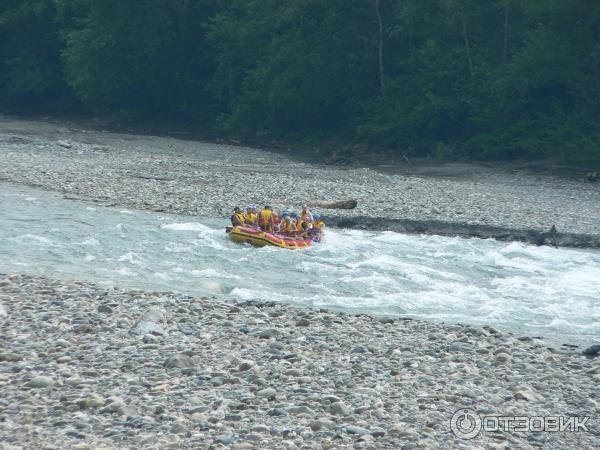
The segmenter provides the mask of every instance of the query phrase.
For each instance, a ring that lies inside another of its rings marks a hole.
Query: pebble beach
[[[506,332],[501,329],[376,316],[275,304],[123,289],[81,281],[8,273],[0,277],[0,449],[35,448],[55,449],[286,448],[311,449],[380,448],[393,449],[442,448],[489,449],[530,448],[596,448],[600,435],[599,359],[574,348]],[[242,147],[84,129],[75,125],[1,118],[0,123],[0,181],[33,186],[96,204],[208,217],[228,217],[232,205],[269,201],[279,208],[301,205],[312,199],[323,200],[358,199],[356,210],[334,212],[343,217],[370,215],[390,219],[434,220],[545,231],[550,223],[574,233],[600,235],[600,186],[575,180],[500,172],[480,167],[467,177],[394,175],[367,168],[333,168],[295,161],[280,154]],[[484,432],[469,440],[455,434],[450,425],[455,412],[467,409],[481,416],[543,416],[588,417],[586,432]]]
[[[598,427],[600,364],[572,351],[548,348],[540,340],[514,336],[495,329],[382,318],[321,310],[297,309],[279,304],[225,303],[213,298],[195,298],[157,292],[125,291],[79,282],[62,282],[44,278],[0,275],[0,392],[0,441],[3,448],[72,448],[77,449],[132,448],[326,448],[404,448],[593,448],[598,441]],[[590,416],[587,433],[483,433],[474,440],[459,440],[450,429],[451,416],[463,407],[485,415]]]
[[[247,147],[198,142],[173,138],[126,134],[86,129],[76,124],[55,123],[1,118],[0,124],[0,181],[8,181],[60,192],[68,196],[107,205],[143,209],[204,217],[229,217],[235,205],[271,203],[276,208],[298,208],[311,200],[336,201],[352,198],[358,200],[358,208],[351,210],[322,210],[323,214],[349,218],[367,216],[385,219],[432,221],[454,224],[494,226],[512,229],[547,231],[553,223],[560,232],[600,235],[600,184],[550,176],[508,172],[473,165],[461,169],[461,176],[444,176],[456,171],[455,165],[442,170],[439,176],[398,175],[361,167],[342,168],[306,163],[280,154]]]

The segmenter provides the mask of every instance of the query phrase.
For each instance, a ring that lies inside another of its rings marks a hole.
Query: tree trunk
[[[503,49],[502,64],[505,65],[507,64],[508,42],[508,37],[509,15],[509,9],[508,2],[505,3],[504,18],[504,28]]]
[[[350,200],[340,201],[313,201],[309,203],[309,206],[314,207],[318,207],[328,209],[355,209],[358,203],[354,198]]]
[[[380,85],[380,92],[382,97],[386,96],[385,95],[385,90],[384,57],[383,53],[384,39],[384,34],[383,23],[380,8],[379,0],[374,0],[374,5],[377,18],[379,31],[378,42],[378,58]]]
[[[228,63],[227,69],[228,83],[228,91],[230,108],[230,112],[233,112],[234,104],[234,90],[233,75],[231,65],[231,63]]]
[[[470,75],[472,81],[474,78],[474,72],[471,54],[470,47],[469,38],[468,34],[466,21],[464,17],[465,16],[461,16],[463,35],[463,36],[465,47],[466,52],[468,60]]]

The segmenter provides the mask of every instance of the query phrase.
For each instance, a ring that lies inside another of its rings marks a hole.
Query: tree
[[[51,0],[4,0],[0,12],[0,94],[0,106],[16,109],[36,108],[63,102],[72,104],[67,86],[63,79],[60,57],[61,44],[55,19],[56,13],[56,4]]]
[[[143,2],[132,0],[107,0],[102,2],[90,2],[84,15],[64,30],[66,47],[63,53],[67,81],[82,101],[98,111],[115,111],[139,117],[170,117],[197,116],[205,117],[211,112],[210,99],[204,89],[213,72],[211,50],[206,43],[202,23],[215,12],[215,3],[209,0],[194,2],[182,1],[150,0]]]

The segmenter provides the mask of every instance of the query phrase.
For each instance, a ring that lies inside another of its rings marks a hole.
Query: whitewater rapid
[[[234,299],[284,302],[301,306],[330,308],[477,325],[487,325],[524,334],[547,337],[557,341],[585,345],[600,337],[600,252],[536,247],[519,243],[504,243],[488,240],[406,235],[390,232],[368,232],[353,230],[328,230],[324,242],[307,250],[292,251],[269,247],[259,249],[230,242],[224,233],[225,219],[205,219],[104,207],[63,199],[59,194],[0,183],[0,272],[42,275],[65,279],[82,279],[110,286],[177,292],[200,296],[220,296]]]

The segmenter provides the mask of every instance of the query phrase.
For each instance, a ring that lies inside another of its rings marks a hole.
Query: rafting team
[[[255,205],[248,205],[245,212],[239,207],[235,207],[231,220],[233,226],[251,226],[258,227],[263,231],[283,234],[289,236],[300,237],[305,239],[320,240],[324,231],[325,223],[319,214],[312,214],[305,205],[303,207],[301,213],[282,211],[280,220],[279,216],[273,208],[269,205],[264,206],[264,208],[257,212],[258,207]]]

